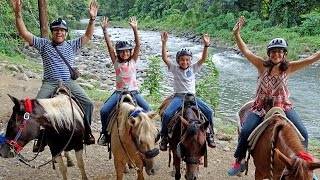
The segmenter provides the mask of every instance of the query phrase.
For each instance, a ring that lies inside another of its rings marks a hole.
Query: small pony
[[[30,166],[20,153],[25,145],[32,140],[38,137],[41,128],[45,128],[47,141],[52,155],[52,161],[56,161],[58,163],[60,171],[64,180],[67,180],[67,167],[65,166],[61,155],[62,151],[65,151],[65,155],[69,155],[66,152],[74,149],[77,160],[77,164],[80,170],[82,178],[84,180],[88,179],[84,169],[83,154],[84,124],[83,119],[84,115],[81,109],[73,99],[63,93],[53,98],[47,99],[31,99],[19,100],[12,96],[8,95],[14,103],[13,111],[8,123],[5,136],[1,138],[0,156],[4,158],[11,158],[15,156],[19,157],[21,161]],[[68,160],[68,165],[72,164],[70,157]]]
[[[114,164],[116,171],[117,176],[117,180],[123,180],[123,173],[125,172],[126,164],[133,166],[136,170],[138,175],[137,180],[144,180],[143,173],[143,167],[145,167],[145,170],[148,175],[152,175],[156,174],[159,168],[157,157],[159,153],[159,149],[155,148],[156,144],[156,140],[158,135],[158,131],[154,123],[154,120],[159,117],[157,112],[145,112],[142,108],[133,105],[133,101],[130,95],[128,93],[122,97],[119,107],[116,121],[112,124],[111,139],[111,150],[114,156]]]
[[[259,125],[258,128],[265,126],[264,132],[259,132],[256,128],[253,133],[257,132],[261,134],[256,140],[254,147],[251,147],[252,151],[251,154],[256,168],[255,171],[255,180],[261,180],[266,178],[270,179],[293,180],[299,179],[304,180],[309,180],[313,179],[313,170],[319,168],[320,168],[320,162],[314,162],[313,158],[307,153],[301,142],[302,136],[297,130],[289,119],[285,115],[284,111],[278,107],[272,107],[265,116],[264,122]],[[251,133],[249,140],[251,139],[252,135]],[[254,140],[251,140],[250,144]]]
[[[198,110],[194,103],[193,96],[186,95],[183,109],[175,115],[170,121],[168,129],[172,131],[169,136],[169,166],[170,168],[171,154],[172,152],[173,156],[173,162],[175,171],[174,174],[175,179],[181,179],[180,165],[181,167],[181,160],[186,163],[186,167],[185,178],[188,180],[194,180],[198,179],[199,167],[201,157],[206,155],[207,148],[206,141],[206,133],[209,126],[209,121],[205,121],[204,118]],[[170,102],[169,97],[161,104],[160,109],[160,115],[162,115],[164,111]]]

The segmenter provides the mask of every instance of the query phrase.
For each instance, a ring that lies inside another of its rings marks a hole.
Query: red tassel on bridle
[[[308,153],[302,152],[298,152],[297,155],[298,157],[303,159],[307,161],[308,162],[313,162],[313,160],[314,162],[313,157],[311,157]]]
[[[32,111],[32,104],[30,99],[28,98],[24,100],[26,101],[24,103],[26,111],[26,112],[31,113]]]

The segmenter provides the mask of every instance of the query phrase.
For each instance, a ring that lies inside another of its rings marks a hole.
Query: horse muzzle
[[[143,154],[145,154],[145,158],[149,159],[155,157],[159,154],[159,149],[158,148],[154,148],[154,149],[148,151]]]
[[[12,158],[14,157],[14,153],[11,149],[9,145],[5,144],[1,144],[3,145],[0,145],[0,157],[5,158]]]

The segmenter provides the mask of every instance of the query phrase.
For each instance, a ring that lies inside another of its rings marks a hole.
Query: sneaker
[[[87,135],[89,136],[85,137],[84,144],[88,145],[95,144],[95,138],[91,135]]]
[[[107,146],[107,139],[105,134],[103,133],[101,133],[99,138],[97,142],[97,144],[104,146]]]
[[[163,136],[160,143],[160,150],[163,151],[167,151],[168,137]]]
[[[235,161],[235,163],[234,163],[232,168],[228,170],[228,174],[231,176],[235,176],[239,174],[241,170],[241,165],[240,161]]]
[[[213,134],[209,134],[206,139],[209,147],[211,148],[215,148],[216,146],[216,144],[214,140],[214,135]]]

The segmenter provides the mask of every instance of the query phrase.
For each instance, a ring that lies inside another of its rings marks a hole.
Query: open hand
[[[209,46],[210,44],[210,38],[208,34],[205,34],[202,36],[204,43],[205,46]]]
[[[166,32],[162,32],[161,35],[161,39],[162,43],[166,43],[168,39],[168,33]]]
[[[88,10],[89,11],[90,19],[96,19],[97,14],[97,10],[98,8],[96,0],[93,0],[90,4],[90,6]]]
[[[238,20],[233,29],[233,34],[238,34],[240,31],[245,21],[245,20],[244,16],[241,16]]]
[[[103,31],[107,29],[108,23],[108,17],[105,17],[105,15],[102,19],[101,24],[101,28],[102,26]]]
[[[11,2],[13,10],[15,13],[16,14],[20,13],[22,8],[22,4],[21,0],[11,0]]]
[[[138,21],[137,21],[136,17],[131,17],[129,23],[132,28],[137,28]]]

